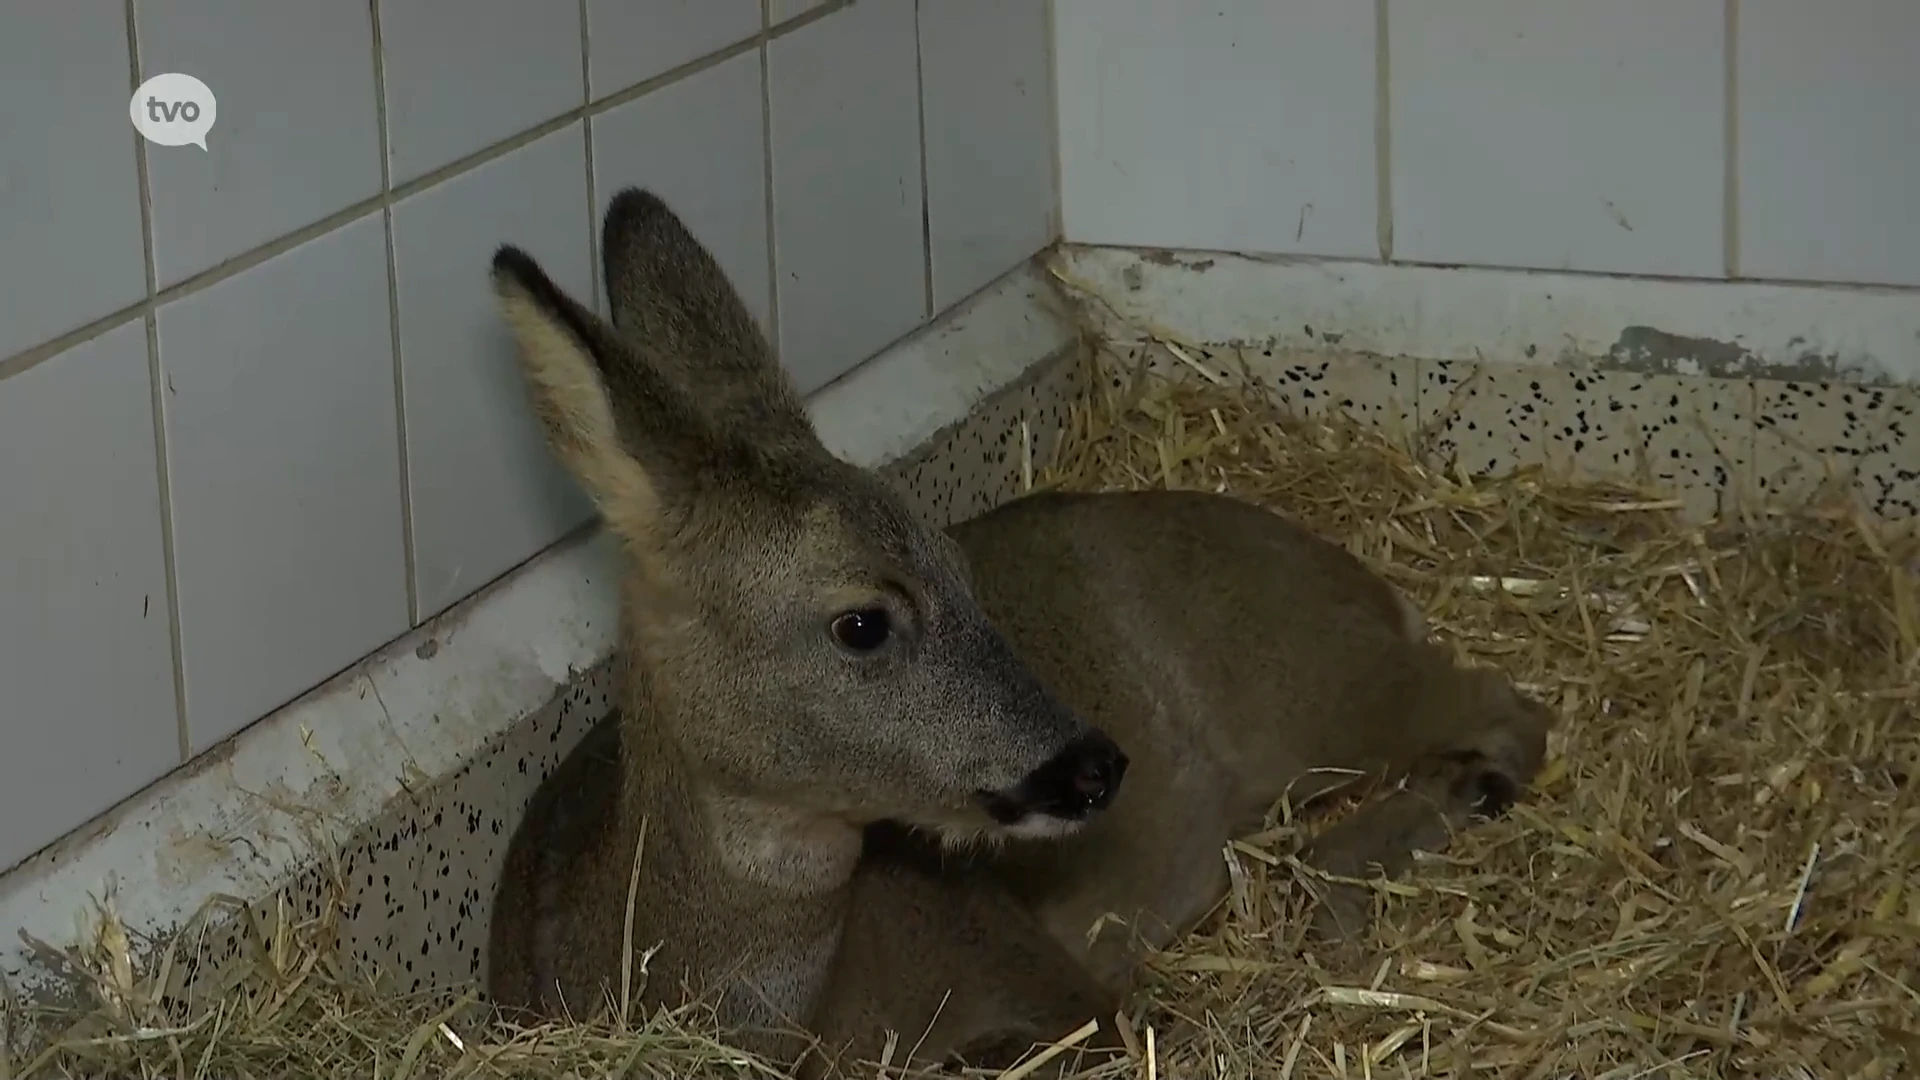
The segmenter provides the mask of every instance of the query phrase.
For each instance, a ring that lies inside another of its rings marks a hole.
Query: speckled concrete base
[[[1911,290],[1842,289],[1702,281],[1681,282],[1495,270],[1255,259],[1227,255],[1068,247],[1055,260],[1076,291],[1097,298],[1089,313],[1109,337],[1131,340],[1145,327],[1192,342],[1232,342],[1198,351],[1228,368],[1236,356],[1270,379],[1288,402],[1309,413],[1334,408],[1406,435],[1430,464],[1474,475],[1500,474],[1522,466],[1645,483],[1681,500],[1689,517],[1848,495],[1887,521],[1906,521],[1920,511],[1920,309]]]
[[[1228,366],[1237,356],[1269,381],[1288,405],[1309,416],[1338,411],[1387,432],[1420,453],[1427,464],[1473,477],[1500,475],[1522,467],[1541,467],[1556,474],[1633,482],[1683,502],[1683,515],[1696,521],[1749,509],[1850,495],[1884,521],[1905,521],[1920,512],[1920,389],[1835,382],[1795,382],[1760,378],[1654,374],[1608,368],[1600,364],[1490,363],[1240,347],[1202,348],[1196,358]]]

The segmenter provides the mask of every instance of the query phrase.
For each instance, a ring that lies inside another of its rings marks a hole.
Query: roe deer
[[[1329,834],[1312,856],[1332,868],[1397,862],[1404,844],[1434,845],[1469,809],[1501,810],[1538,769],[1550,716],[1494,672],[1457,668],[1407,601],[1352,555],[1271,513],[1227,497],[1185,492],[1031,495],[942,534],[915,521],[877,478],[826,453],[748,314],[711,258],[658,199],[631,189],[614,198],[602,237],[611,328],[564,295],[519,251],[502,249],[494,275],[548,439],[627,548],[622,656],[629,668],[616,748],[581,749],[544,785],[511,843],[491,933],[490,990],[497,1001],[545,1012],[592,1009],[618,980],[631,874],[634,949],[657,946],[638,1001],[655,1004],[681,989],[721,990],[722,1017],[743,1047],[791,1058],[800,1048],[758,1029],[781,1021],[820,1034],[827,1054],[870,1055],[887,1029],[931,1057],[1058,1037],[1116,1005],[1141,947],[1162,945],[1207,912],[1227,888],[1220,847],[1289,790],[1323,768],[1414,776],[1430,803],[1397,799]],[[896,845],[862,854],[862,827],[890,819],[957,843],[999,841],[943,867]],[[1110,911],[1132,923],[1088,943],[1087,930]]]
[[[786,1033],[805,1024],[837,950],[865,824],[892,819],[946,834],[1068,833],[1108,805],[1129,762],[1113,742],[1062,705],[1031,676],[977,607],[958,548],[918,520],[882,481],[825,450],[751,316],[711,257],[658,198],[631,188],[613,199],[602,230],[611,327],[560,290],[524,251],[504,245],[493,258],[493,282],[547,440],[623,545],[621,660],[625,679],[615,775],[607,775],[605,746],[563,766],[511,840],[490,935],[489,992],[501,1006],[547,1015],[597,1013],[643,963],[621,949],[652,950],[632,1002],[643,1007],[710,991],[737,1045],[781,1059],[798,1053]]]

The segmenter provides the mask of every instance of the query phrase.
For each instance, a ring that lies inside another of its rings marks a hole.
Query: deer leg
[[[1400,876],[1412,863],[1415,850],[1442,851],[1455,832],[1477,817],[1493,818],[1505,813],[1517,798],[1523,782],[1478,754],[1425,761],[1398,789],[1362,806],[1315,839],[1301,857],[1304,863],[1335,877]],[[1341,882],[1327,882],[1313,921],[1313,933],[1326,940],[1351,939],[1365,928],[1370,918],[1371,894],[1365,887]]]
[[[1070,1035],[1086,1022],[1071,1023],[1067,1010],[1062,1009],[1051,1024],[1041,1022],[993,1032],[962,1044],[951,1055],[952,1064],[1003,1073],[1025,1059],[1029,1060],[1043,1052],[1045,1047]],[[1115,1029],[1113,1011],[1097,1016],[1100,1028],[1087,1038],[1058,1054],[1027,1075],[1036,1078],[1071,1076],[1126,1053],[1124,1044]]]

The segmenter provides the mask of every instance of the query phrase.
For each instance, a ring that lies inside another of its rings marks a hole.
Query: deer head
[[[644,722],[659,724],[703,785],[854,825],[889,819],[931,829],[948,838],[1066,834],[1114,797],[1127,758],[1108,737],[1067,710],[1028,671],[977,605],[962,556],[945,534],[918,520],[878,477],[826,452],[758,326],[713,258],[658,197],[630,188],[613,199],[604,224],[603,250],[610,323],[562,292],[524,250],[504,245],[492,260],[493,283],[550,447],[586,490],[627,554],[623,646],[652,703]]]

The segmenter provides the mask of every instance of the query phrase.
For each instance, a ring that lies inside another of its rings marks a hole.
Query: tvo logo
[[[204,82],[193,76],[180,73],[167,73],[147,79],[135,91],[129,104],[129,115],[134,127],[147,140],[159,145],[176,146],[194,145],[207,151],[206,136],[216,120],[217,103],[214,95]]]

